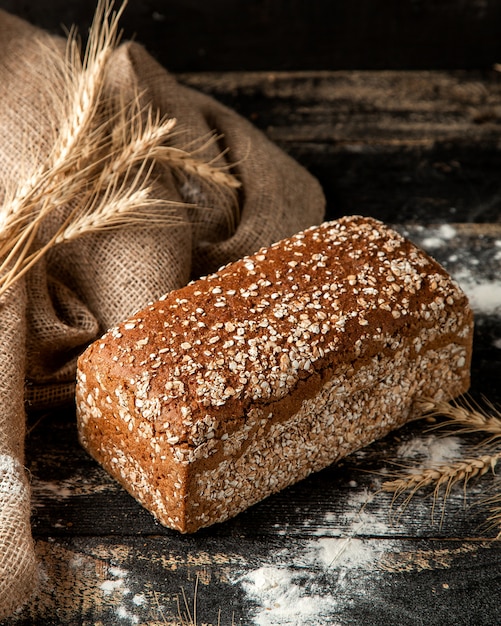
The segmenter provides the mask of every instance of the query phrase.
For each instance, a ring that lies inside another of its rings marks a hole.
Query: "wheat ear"
[[[396,502],[399,497],[405,493],[408,494],[400,506],[401,510],[405,509],[417,492],[427,487],[434,486],[433,494],[432,519],[434,515],[435,506],[442,488],[444,488],[443,498],[444,506],[453,486],[462,481],[465,489],[470,479],[484,475],[489,471],[493,472],[498,462],[501,458],[501,452],[497,453],[484,455],[478,457],[463,459],[455,462],[439,464],[435,467],[410,470],[406,474],[401,474],[393,480],[383,482],[381,489],[394,494],[392,505]],[[444,508],[442,508],[441,525],[444,517]]]
[[[163,118],[149,108],[142,109],[140,105],[141,96],[138,94],[133,102],[121,105],[115,115],[116,119],[112,132],[109,163],[113,170],[120,169],[145,159],[150,159],[170,169],[199,177],[209,184],[230,190],[236,190],[241,187],[241,182],[228,170],[235,165],[218,165],[217,162],[223,158],[226,151],[219,152],[216,157],[210,160],[205,160],[200,156],[207,148],[218,141],[221,137],[213,133],[201,138],[202,144],[193,149],[170,146],[167,141],[176,134],[177,119],[167,117]],[[177,135],[181,134],[183,130],[178,130]],[[103,172],[104,177],[109,172]]]
[[[64,78],[65,91],[59,108],[54,112],[59,129],[54,138],[54,146],[48,158],[9,196],[4,199],[0,219],[0,253],[1,263],[0,295],[25,271],[26,263],[31,267],[33,259],[31,251],[42,223],[49,213],[76,195],[76,189],[81,189],[87,172],[80,166],[82,155],[87,152],[83,145],[99,146],[103,140],[104,127],[95,121],[99,111],[106,64],[112,49],[118,40],[118,22],[121,12],[114,13],[109,2],[99,2],[91,29],[83,63],[74,31],[69,37],[66,58],[60,57],[55,50],[43,44],[48,60],[53,63],[51,71]]]
[[[492,403],[484,399],[487,411],[482,408],[472,400],[465,397],[463,397],[459,400],[449,402],[443,401],[422,400],[418,403],[424,416],[439,417],[447,418],[448,422],[437,424],[431,428],[440,428],[449,424],[453,426],[456,432],[464,434],[481,433],[485,433],[489,435],[488,441],[492,442],[501,436],[501,412]]]
[[[120,39],[118,22],[125,6],[125,1],[117,12],[113,10],[113,1],[99,1],[91,28],[87,45],[83,54],[74,29],[69,33],[66,54],[64,58],[54,49],[43,43],[52,73],[64,87],[62,95],[56,94],[53,99],[53,149],[42,165],[26,175],[24,182],[10,194],[6,192],[0,215],[0,295],[42,258],[51,247],[69,241],[86,233],[139,223],[149,225],[156,223],[167,225],[180,222],[178,216],[170,209],[181,203],[153,198],[153,179],[158,173],[157,165],[165,165],[187,175],[195,175],[209,183],[235,192],[241,183],[223,166],[216,164],[225,152],[210,160],[201,158],[205,149],[219,138],[213,134],[200,139],[198,145],[191,151],[173,147],[167,143],[176,125],[176,119],[159,117],[150,106],[140,106],[140,94],[130,103],[105,101],[103,90],[110,56]],[[48,216],[75,201],[75,207],[42,245],[39,241],[39,233]]]
[[[432,521],[436,504],[443,488],[443,504],[440,524],[443,523],[446,502],[452,488],[456,483],[463,482],[465,493],[468,482],[473,478],[482,476],[491,470],[493,473],[501,457],[501,452],[494,451],[477,456],[439,465],[434,467],[410,469],[395,475],[394,479],[382,483],[382,491],[393,493],[392,507],[401,496],[407,494],[398,508],[403,512],[418,491],[433,486]],[[419,400],[417,405],[424,417],[444,417],[447,421],[434,425],[432,429],[452,426],[457,433],[464,434],[483,433],[487,435],[481,445],[484,449],[489,446],[501,436],[501,412],[491,403],[484,399],[488,412],[470,399],[465,397],[454,401],[436,401],[424,398]],[[496,528],[500,529],[497,539],[501,539],[501,496],[497,495],[483,502],[491,506],[488,519],[489,529]]]
[[[63,203],[67,198],[58,196],[60,192],[67,187],[59,182],[71,171],[79,171],[82,158],[90,146],[99,146],[105,129],[95,121],[99,111],[107,61],[118,40],[118,22],[125,5],[117,12],[112,11],[112,3],[98,2],[83,60],[81,50],[75,32],[71,30],[66,49],[66,57],[61,57],[57,51],[45,43],[40,43],[55,75],[62,76],[65,87],[55,114],[57,130],[54,134],[52,152],[43,164],[16,189],[14,196],[4,202],[2,209],[2,240],[13,240],[20,229],[30,228],[34,215],[44,217],[54,202]],[[9,224],[8,215],[16,216]],[[4,251],[0,250],[2,258]]]
[[[241,184],[235,176],[226,170],[233,166],[225,165],[215,165],[225,155],[226,151],[219,152],[216,157],[208,161],[196,157],[196,154],[205,150],[211,145],[218,142],[223,136],[212,133],[210,133],[202,145],[195,149],[191,150],[166,145],[158,146],[156,157],[158,161],[163,163],[167,166],[198,177],[211,184],[235,190],[241,187]]]

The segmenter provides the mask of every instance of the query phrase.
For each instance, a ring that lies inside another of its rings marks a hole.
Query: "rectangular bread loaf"
[[[353,216],[322,224],[259,251],[160,299],[109,331],[86,350],[79,360],[77,391],[78,434],[86,450],[163,524],[186,533],[230,518],[258,501],[351,453],[417,416],[417,398],[450,399],[468,390],[473,319],[466,297],[442,267],[406,239],[374,219]]]

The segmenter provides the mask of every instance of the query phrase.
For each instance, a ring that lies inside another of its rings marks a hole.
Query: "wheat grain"
[[[427,487],[434,486],[433,492],[432,521],[434,517],[435,506],[442,488],[444,488],[443,497],[444,507],[442,508],[441,523],[443,522],[446,502],[454,485],[460,482],[464,483],[464,490],[471,478],[484,476],[490,469],[493,473],[498,462],[501,458],[501,452],[493,454],[488,454],[477,457],[463,459],[455,462],[440,464],[434,467],[410,470],[405,474],[400,474],[393,480],[383,482],[381,489],[394,494],[392,505],[405,493],[409,493],[400,506],[401,511],[405,509],[417,492]]]
[[[428,486],[435,484],[438,489],[445,483],[452,484],[462,480],[468,480],[475,476],[481,476],[490,470],[494,470],[497,463],[501,457],[501,452],[493,455],[483,455],[479,457],[464,459],[456,462],[439,464],[435,467],[410,470],[407,475],[399,477],[393,480],[384,482],[382,486],[382,490],[396,493],[397,495],[410,490],[414,492]]]
[[[217,167],[213,165],[214,160],[208,161],[198,159],[194,156],[194,152],[189,152],[181,148],[164,145],[165,146],[159,146],[156,155],[157,160],[172,168],[177,168],[186,172],[202,178],[207,182],[226,187],[230,189],[237,189],[242,185],[232,174],[225,171],[224,166]],[[218,140],[219,136],[212,134],[203,148]],[[224,153],[219,153],[215,159],[220,159]]]
[[[137,187],[132,181],[130,185],[124,184],[120,192],[110,188],[105,196],[96,199],[86,212],[78,212],[69,216],[54,235],[49,245],[55,245],[68,242],[78,238],[86,234],[128,226],[150,226],[154,224],[178,224],[184,221],[176,212],[170,212],[165,209],[187,205],[184,203],[158,199],[151,196],[151,191],[149,187]]]
[[[169,168],[180,175],[196,176],[207,183],[235,194],[241,183],[228,171],[229,166],[216,164],[225,155],[224,151],[210,159],[204,159],[204,152],[220,138],[213,133],[198,140],[198,144],[191,150],[171,146],[167,143],[176,125],[176,119],[161,117],[149,106],[141,106],[139,93],[130,103],[106,101],[103,92],[109,59],[120,38],[118,23],[126,3],[117,11],[113,11],[113,2],[105,0],[98,3],[87,45],[83,54],[75,30],[69,32],[65,58],[49,45],[45,50],[53,76],[65,88],[52,98],[53,112],[52,128],[54,148],[46,159],[31,172],[27,172],[22,183],[14,190],[6,190],[0,212],[0,295],[42,258],[51,247],[70,241],[89,232],[138,224],[171,224],[180,221],[171,209],[180,203],[154,198],[152,177],[158,165]],[[39,234],[47,219],[57,211],[64,219],[47,241],[39,242]],[[234,214],[226,201],[222,203],[230,228],[234,228]],[[76,207],[65,215],[60,212],[66,205]],[[232,205],[237,206],[236,195]],[[188,208],[192,203],[182,203]]]
[[[46,44],[46,53],[52,72],[62,75],[65,88],[61,106],[54,111],[54,117],[59,122],[52,124],[59,129],[54,138],[54,147],[44,165],[40,165],[21,184],[12,196],[4,199],[0,220],[2,231],[0,253],[2,274],[0,294],[4,292],[16,277],[20,266],[32,266],[33,257],[29,252],[35,240],[40,224],[51,211],[75,195],[75,188],[81,188],[82,178],[87,172],[76,166],[81,159],[80,144],[99,144],[103,134],[103,128],[95,120],[99,106],[99,98],[104,81],[105,64],[117,39],[118,18],[125,5],[116,13],[112,13],[110,3],[99,1],[91,30],[83,64],[80,59],[81,52],[74,33],[68,39],[66,58],[62,58],[55,50]],[[66,176],[73,167],[76,172],[71,176]],[[18,262],[12,263],[14,256],[19,256]],[[28,260],[24,265],[23,258]]]
[[[111,158],[108,158],[108,162],[103,169],[101,175],[103,182],[110,180],[115,176],[128,171],[134,166],[140,164],[146,159],[155,160],[156,153],[164,140],[170,134],[176,123],[175,118],[168,118],[164,120],[152,122],[151,120],[142,128],[137,129],[126,143],[121,143],[111,154]]]
[[[484,399],[486,406],[490,413],[488,413],[470,399],[463,397],[462,399],[453,402],[424,400],[420,401],[418,405],[424,415],[431,416],[438,416],[447,418],[454,427],[457,432],[465,434],[480,433],[488,433],[490,443],[501,436],[501,413],[493,404]],[[437,424],[431,428],[441,428],[445,424]]]
[[[87,131],[95,132],[101,126],[94,124],[102,103],[101,95],[105,80],[108,61],[120,38],[118,27],[120,18],[127,3],[123,2],[118,11],[113,11],[113,3],[99,1],[89,33],[89,38],[83,56],[82,51],[75,33],[68,38],[67,54],[65,61],[67,65],[66,81],[73,87],[67,90],[68,96],[67,112],[62,119],[63,124],[58,136],[54,151],[52,168],[57,168],[60,163],[63,167],[69,155],[78,154],[77,146],[80,142],[89,145]]]

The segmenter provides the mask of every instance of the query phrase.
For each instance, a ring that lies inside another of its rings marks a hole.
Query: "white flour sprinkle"
[[[121,605],[117,607],[116,612],[117,616],[121,619],[123,619],[128,621],[133,624],[138,624],[140,620],[139,621],[139,617],[131,613],[128,610],[125,606]]]
[[[144,594],[136,594],[132,599],[133,604],[137,606],[142,606],[146,604],[147,600]]]
[[[127,571],[121,568],[114,566],[109,569],[109,571],[113,576],[118,577],[124,578],[128,575]]]
[[[241,579],[241,584],[249,599],[258,604],[259,608],[254,617],[254,623],[258,626],[270,626],[280,624],[287,624],[293,626],[302,626],[306,618],[326,614],[337,605],[334,596],[324,595],[306,595],[297,573],[286,568],[284,569],[271,566],[263,566],[251,572]]]
[[[324,520],[325,524],[314,533],[317,535],[333,537],[354,537],[368,534],[382,536],[390,534],[389,526],[385,522],[381,521],[381,515],[377,515],[368,511],[367,506],[374,500],[375,494],[364,487],[361,491],[350,494],[343,509],[342,516],[338,513],[327,513]]]
[[[432,250],[444,246],[449,240],[453,239],[457,235],[456,230],[452,226],[447,224],[442,224],[438,229],[436,235],[428,237],[422,240],[421,245],[426,249]]]
[[[381,535],[388,531],[388,526],[377,520],[377,515],[366,510],[366,506],[373,502],[374,494],[365,489],[348,496],[342,508],[344,514],[327,513],[317,533],[319,538],[304,542],[299,541],[268,555],[260,567],[245,573],[233,583],[240,585],[254,609],[251,610],[252,623],[256,626],[314,626],[337,625],[336,615],[342,615],[353,600],[354,595],[371,592],[363,586],[371,585],[367,578],[370,571],[373,580],[379,570],[378,564],[384,555],[393,549],[393,541],[380,538],[376,541],[362,537],[364,533]]]
[[[495,239],[492,243],[490,250],[485,249],[481,260],[473,249],[459,238],[460,249],[456,249],[445,258],[440,257],[447,253],[448,243],[458,235],[457,231],[452,225],[444,224],[437,228],[429,229],[419,228],[411,229],[405,234],[443,263],[468,297],[475,314],[494,315],[501,315],[501,240]],[[486,277],[486,263],[489,273]]]
[[[122,578],[117,580],[105,580],[100,586],[100,590],[104,591],[105,595],[109,595],[118,589],[123,591],[124,582]]]
[[[463,270],[455,276],[457,281],[468,297],[472,308],[474,312],[490,315],[497,314],[501,314],[501,281],[479,281],[475,279],[472,273]]]
[[[397,451],[397,458],[408,459],[421,459],[423,465],[437,465],[457,458],[461,456],[461,438],[452,436],[442,437],[434,435],[423,437],[416,436],[400,445]]]
[[[100,588],[103,592],[104,596],[112,596],[111,600],[116,615],[118,619],[125,623],[134,624],[139,624],[141,620],[139,616],[135,614],[134,610],[146,604],[146,598],[143,593],[136,594],[131,598],[131,594],[129,576],[129,572],[123,568],[112,566],[107,569],[110,578],[102,582]]]
[[[327,568],[350,567],[354,568],[359,567],[369,568],[377,561],[377,554],[374,548],[365,540],[352,537],[344,538],[321,538],[315,543],[311,543],[311,548],[319,553],[317,556],[323,566]]]
[[[354,595],[372,592],[368,587],[368,572],[372,572],[372,583],[378,571],[378,564],[383,555],[392,549],[392,542],[385,540],[374,541],[346,536],[341,538],[324,537],[306,543],[293,545],[287,549],[270,554],[263,565],[243,575],[233,582],[241,586],[251,606],[249,616],[255,626],[321,626],[337,624],[334,616],[343,614],[352,601]]]
[[[349,493],[339,507],[342,513],[329,512],[319,524],[317,538],[306,542],[295,541],[285,549],[273,552],[254,570],[242,574],[234,583],[241,586],[251,607],[248,621],[256,626],[320,626],[340,624],[336,619],[343,619],[355,596],[378,595],[377,583],[388,554],[398,552],[398,540],[392,539],[394,532],[388,510],[388,502],[383,499],[380,507],[375,508],[378,496],[378,481],[373,482],[373,491],[363,489]],[[404,461],[412,459],[412,464],[421,463],[425,466],[446,462],[461,456],[461,438],[452,436],[442,437],[432,434],[413,437],[399,445],[396,456]],[[374,541],[370,536],[378,536]]]

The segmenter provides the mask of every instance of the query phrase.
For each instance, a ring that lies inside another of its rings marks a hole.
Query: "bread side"
[[[437,263],[391,229],[370,218],[348,217],[313,228],[230,265],[163,298],[109,332],[80,357],[77,390],[78,423],[81,441],[88,451],[164,524],[186,533],[232,516],[251,504],[325,466],[381,436],[415,415],[415,398],[425,396],[448,399],[468,390],[473,318],[464,294]]]

